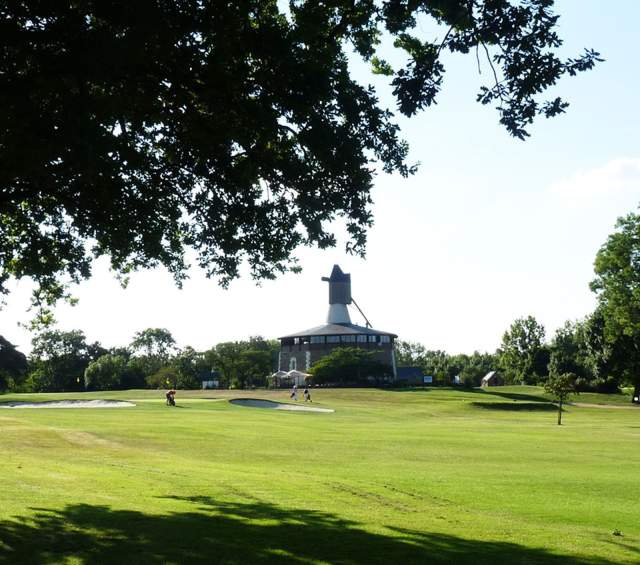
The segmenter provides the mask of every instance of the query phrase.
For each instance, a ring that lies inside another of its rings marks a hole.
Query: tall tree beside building
[[[395,340],[394,345],[394,353],[397,366],[409,367],[414,366],[419,367],[423,367],[427,356],[427,351],[424,345],[415,342],[400,340]]]
[[[223,385],[238,388],[243,388],[249,386],[263,386],[266,382],[266,377],[273,372],[277,358],[277,352],[279,348],[279,342],[272,340],[266,340],[259,336],[255,336],[246,341],[226,342],[220,343],[210,350],[204,353],[207,365],[211,368],[219,371]]]
[[[377,360],[375,352],[368,351],[357,347],[338,347],[312,365],[309,371],[315,384],[373,384],[393,374],[392,368]]]

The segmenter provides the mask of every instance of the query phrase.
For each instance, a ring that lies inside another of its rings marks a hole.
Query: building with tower
[[[397,335],[392,333],[373,329],[357,304],[351,294],[351,274],[343,273],[338,265],[334,265],[330,278],[325,277],[321,279],[329,283],[329,308],[325,324],[278,338],[280,339],[279,371],[306,371],[317,361],[331,352],[337,347],[345,346],[362,348],[374,352],[377,360],[392,367],[394,378],[396,373],[394,350],[394,341]],[[367,326],[361,326],[351,323],[348,306],[354,304],[365,320]]]

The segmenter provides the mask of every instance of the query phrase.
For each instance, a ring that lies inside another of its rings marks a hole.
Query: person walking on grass
[[[291,391],[290,398],[291,398],[297,401],[297,386],[298,385],[294,384]]]
[[[309,390],[307,385],[306,384],[303,394],[306,403],[307,402],[312,402]]]
[[[166,393],[166,402],[167,406],[175,406],[175,398],[176,391],[172,389]]]

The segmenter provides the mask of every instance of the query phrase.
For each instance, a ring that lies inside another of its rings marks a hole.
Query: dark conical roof
[[[395,338],[398,337],[396,334],[382,331],[353,324],[333,324],[329,323],[285,336],[280,337],[277,339],[284,339],[288,338],[327,335],[355,335],[359,334],[372,335],[387,335]]]
[[[331,282],[350,282],[350,274],[345,274],[337,264],[333,266],[333,268],[329,280]]]

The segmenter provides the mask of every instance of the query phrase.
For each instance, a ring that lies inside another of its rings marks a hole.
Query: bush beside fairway
[[[336,409],[334,415],[251,409],[229,405],[227,398],[248,397],[287,401],[287,391],[178,391],[176,409],[165,406],[161,392],[143,391],[79,394],[5,395],[0,400],[58,400],[64,398],[109,398],[135,401],[136,407],[125,410],[0,410],[3,450],[0,460],[0,561],[15,563],[244,563],[267,562],[304,563],[493,563],[579,564],[637,563],[640,550],[640,506],[637,492],[640,473],[640,410],[597,409],[569,406],[560,428],[539,389],[531,387],[503,387],[485,392],[442,389],[387,391],[367,389],[313,390],[314,405]],[[577,401],[596,403],[607,397],[595,396]]]

